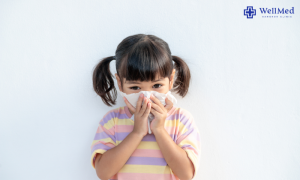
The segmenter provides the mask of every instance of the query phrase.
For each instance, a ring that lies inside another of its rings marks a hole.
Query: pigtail
[[[110,106],[115,105],[117,96],[117,92],[115,87],[114,84],[113,77],[114,77],[110,71],[110,62],[115,59],[115,56],[111,56],[103,59],[97,64],[93,72],[93,86],[94,90],[102,99],[102,100],[106,105]],[[112,91],[112,94],[109,92]]]
[[[174,62],[175,67],[177,74],[173,87],[174,87],[174,91],[183,97],[187,94],[191,77],[190,72],[190,71],[187,65],[184,61],[184,60],[177,56],[172,56],[172,59]]]

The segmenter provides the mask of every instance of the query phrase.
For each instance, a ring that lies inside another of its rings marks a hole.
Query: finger
[[[152,103],[149,101],[147,104],[147,108],[144,113],[143,116],[144,117],[149,115],[151,108]]]
[[[130,112],[135,112],[136,108],[133,107],[126,98],[127,97],[123,97],[126,105],[127,105],[127,107],[132,111]]]
[[[172,109],[173,105],[173,102],[171,101],[167,98],[165,100],[166,104],[165,107],[168,111]]]
[[[144,97],[143,93],[141,93],[137,102],[136,111],[139,112],[140,110],[143,99],[143,95]]]
[[[147,104],[149,100],[145,97],[144,98],[144,102],[140,111],[138,112],[142,115],[143,115],[147,107]]]
[[[156,104],[162,108],[164,107],[160,101],[152,94],[151,93],[150,98],[155,104]]]
[[[163,113],[163,111],[160,106],[159,106],[156,104],[152,103],[152,109],[154,109],[158,112]]]
[[[155,109],[151,108],[150,111],[154,116],[159,115],[159,114]],[[153,105],[153,104],[152,103],[152,105]]]

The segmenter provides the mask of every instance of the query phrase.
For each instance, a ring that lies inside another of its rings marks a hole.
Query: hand
[[[141,93],[137,103],[137,105],[135,109],[128,101],[124,96],[124,98],[125,102],[128,107],[134,114],[134,128],[132,132],[134,132],[143,136],[147,135],[148,131],[148,118],[150,111],[151,107],[151,103],[149,99],[148,99]],[[141,106],[143,98],[144,99],[143,104]]]
[[[152,106],[150,111],[155,117],[152,121],[150,125],[150,128],[153,133],[155,130],[164,129],[164,127],[165,121],[167,117],[167,113],[172,109],[173,105],[172,101],[170,101],[167,97],[165,100],[166,104],[165,106],[155,97],[151,94],[150,99],[153,101]]]

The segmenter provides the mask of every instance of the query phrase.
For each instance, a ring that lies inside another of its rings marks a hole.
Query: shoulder
[[[193,116],[189,111],[185,109],[180,107],[176,107],[175,111],[174,109],[174,114],[177,114],[179,118],[193,118]]]
[[[183,108],[177,107],[176,108],[174,112],[176,114],[177,118],[181,123],[185,124],[189,123],[188,124],[194,123],[194,118],[192,114],[187,110]]]
[[[119,107],[112,109],[105,113],[101,120],[104,124],[110,121],[115,122],[116,119],[120,118],[120,115],[121,117],[123,113],[124,115],[124,107]]]
[[[183,108],[178,108],[177,107],[176,112],[178,115],[178,119],[177,119],[179,131],[179,134],[182,134],[188,132],[190,133],[194,131],[198,133],[197,136],[199,136],[199,130],[194,118],[194,117],[191,112]]]

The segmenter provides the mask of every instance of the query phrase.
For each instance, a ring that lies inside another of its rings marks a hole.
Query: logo
[[[267,14],[265,13],[272,14],[294,14],[294,7],[291,8],[293,9],[288,10],[290,9],[286,9],[282,8],[283,9],[277,8],[278,9],[274,8],[270,9],[266,8],[259,8],[262,14]]]
[[[259,8],[260,12],[262,16],[260,17],[265,18],[292,18],[292,16],[294,13],[294,7],[290,8],[292,9],[280,8]],[[253,6],[247,6],[247,9],[244,9],[244,16],[247,16],[247,19],[253,19],[254,16],[256,16],[256,9],[253,9]],[[259,11],[258,12],[259,14]]]
[[[253,6],[247,6],[247,9],[244,9],[244,15],[247,16],[247,19],[253,19],[253,16],[257,15],[256,14],[256,9],[253,9]]]

